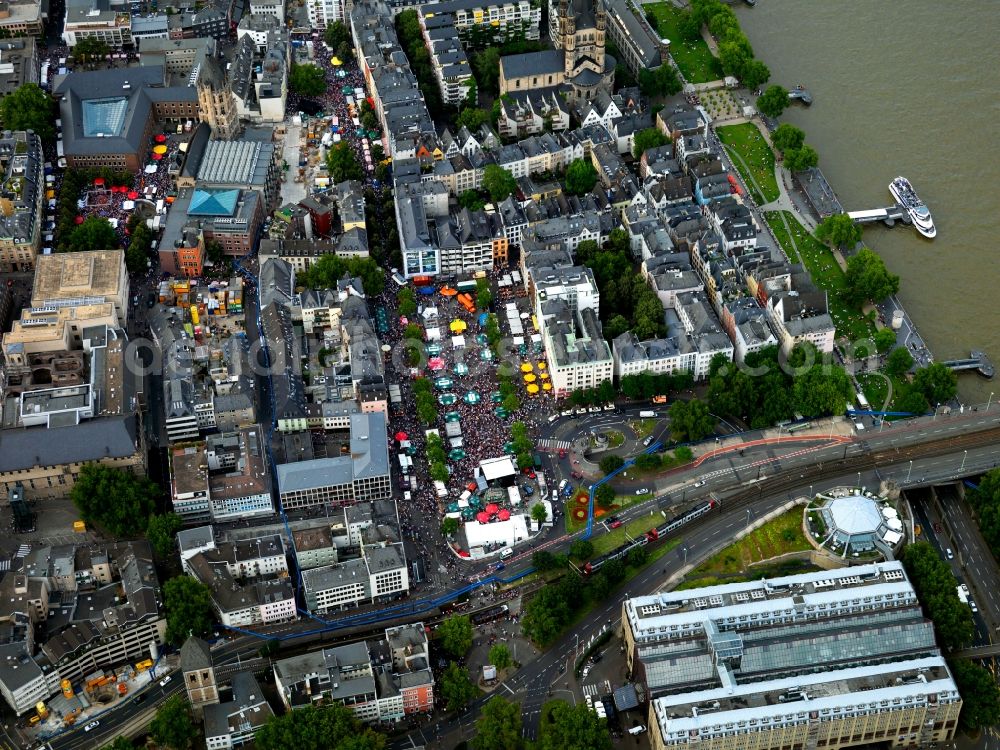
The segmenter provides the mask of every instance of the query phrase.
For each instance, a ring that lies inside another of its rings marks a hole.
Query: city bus
[[[802,422],[789,426],[786,431],[789,433],[794,433],[811,427],[811,422]]]

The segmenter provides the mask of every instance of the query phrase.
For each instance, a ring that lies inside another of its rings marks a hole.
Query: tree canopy
[[[950,567],[929,543],[919,542],[905,547],[901,558],[910,580],[929,619],[933,621],[939,640],[946,650],[955,650],[971,642],[975,632],[971,608],[959,600],[957,593],[958,583]]]
[[[895,344],[897,340],[896,332],[890,328],[881,328],[874,333],[873,340],[879,354],[884,354],[890,351]]]
[[[538,523],[542,523],[546,521],[548,516],[545,507],[542,503],[535,503],[531,508],[531,518]]]
[[[328,24],[324,32],[324,39],[329,48],[333,50],[338,50],[342,45],[351,43],[351,32],[347,25],[341,21],[335,21]]]
[[[72,53],[75,58],[83,60],[94,59],[103,59],[110,53],[111,49],[107,43],[95,37],[84,37],[77,40],[72,49]]]
[[[677,442],[697,442],[711,435],[715,430],[716,418],[710,414],[708,404],[695,398],[688,401],[679,400],[674,402],[670,409],[670,426],[672,438]]]
[[[642,95],[649,98],[673,96],[681,91],[683,85],[674,67],[669,63],[664,63],[653,69],[643,67],[638,71],[637,81]]]
[[[307,706],[270,719],[256,734],[254,743],[258,750],[382,750],[385,746],[385,737],[357,720],[352,710],[338,703],[333,703],[322,706]]]
[[[327,153],[326,162],[331,181],[335,184],[348,180],[364,180],[364,173],[351,147],[345,141],[332,146]]]
[[[948,661],[952,674],[963,700],[963,704],[959,717],[959,725],[964,732],[973,733],[1000,723],[1000,688],[989,670],[967,659],[956,659]]]
[[[376,296],[384,290],[385,274],[374,259],[361,257],[347,257],[331,254],[325,254],[306,270],[298,273],[296,277],[298,283],[314,289],[336,289],[338,282],[347,274],[361,279],[365,295]]]
[[[183,521],[178,514],[172,512],[159,515],[150,516],[146,530],[146,537],[156,554],[162,558],[169,558],[175,551],[174,542],[176,533],[183,527]]]
[[[566,190],[570,195],[582,196],[593,190],[598,178],[597,171],[589,160],[581,158],[571,161],[566,170],[565,181]]]
[[[804,144],[805,135],[804,131],[797,127],[787,123],[782,123],[771,133],[771,139],[774,146],[777,150],[782,152],[792,149],[800,148]],[[777,87],[771,86],[768,91]]]
[[[456,711],[464,707],[476,695],[477,689],[470,679],[467,670],[452,660],[441,676],[439,684],[441,696],[448,711]]]
[[[323,70],[318,66],[310,63],[304,64],[293,63],[288,76],[288,85],[290,90],[303,96],[312,97],[321,96],[326,90],[326,84]]]
[[[120,247],[118,236],[108,220],[100,216],[90,216],[72,230],[66,250],[76,252],[113,249]]]
[[[475,725],[477,735],[469,742],[473,750],[521,750],[524,746],[522,731],[521,711],[519,704],[507,700],[499,695],[495,695],[485,705]]]
[[[891,375],[900,376],[907,372],[914,364],[914,359],[906,347],[898,347],[891,352],[887,358],[886,365],[886,372]]]
[[[934,362],[925,367],[919,368],[914,375],[912,383],[913,388],[923,395],[929,404],[937,405],[950,401],[957,394],[957,375],[950,369],[940,362]]]
[[[899,276],[890,273],[881,257],[868,248],[862,248],[848,259],[845,280],[846,284],[843,293],[845,300],[852,304],[859,306],[869,301],[878,302],[898,292],[899,286]]]
[[[32,130],[43,140],[52,140],[55,136],[55,107],[53,99],[35,83],[25,83],[10,93],[0,98],[0,121],[6,130]],[[116,247],[116,244],[108,247]]]
[[[853,249],[861,240],[862,230],[845,212],[826,217],[819,225],[816,230],[816,236],[820,241],[839,248]]]
[[[210,589],[204,584],[189,575],[180,575],[166,581],[163,587],[164,601],[163,605],[167,620],[166,640],[178,647],[190,636],[204,636],[211,632],[214,620],[213,604]]]
[[[442,622],[437,629],[437,636],[445,652],[451,656],[458,659],[463,658],[472,645],[473,634],[470,618],[465,615],[453,615]]]
[[[104,746],[101,750],[135,750],[135,745],[131,739],[123,735],[119,735],[110,743]]]
[[[988,545],[991,550],[1000,550],[1000,469],[993,469],[982,477],[977,488],[968,493],[969,501],[976,513],[980,529]]]
[[[789,101],[789,91],[780,85],[770,85],[758,98],[756,102],[757,109],[764,115],[773,119],[781,115],[788,105]],[[778,149],[784,151],[785,148]]]
[[[602,458],[599,464],[601,470],[605,475],[609,475],[621,468],[624,464],[624,459],[620,456],[616,454],[608,454]]]
[[[543,717],[535,750],[609,750],[613,747],[611,738],[606,726],[606,720],[599,718],[595,712],[582,702],[572,706],[563,701],[554,701],[548,704],[548,715]]]
[[[613,506],[616,498],[616,494],[614,490],[610,485],[605,483],[598,487],[595,491],[595,501],[600,508],[609,509]]]
[[[101,464],[89,463],[82,466],[77,481],[70,492],[70,496],[85,522],[99,525],[112,536],[123,538],[133,537],[145,531],[151,514],[155,511],[157,501],[161,494],[159,487],[146,477],[138,477],[128,472]]]
[[[505,669],[513,664],[511,653],[507,646],[503,643],[494,644],[489,650],[488,655],[488,662],[499,669]]]
[[[516,180],[509,171],[495,164],[487,164],[483,172],[482,187],[489,195],[493,202],[499,202],[504,200],[515,192],[517,188]]]
[[[182,694],[173,694],[162,703],[150,725],[150,735],[159,746],[165,746],[177,750],[185,750],[190,747],[198,735],[199,731],[193,720],[190,704]]]
[[[651,127],[642,130],[635,134],[633,141],[633,154],[636,158],[640,158],[647,149],[660,147],[670,142],[670,140],[665,133],[655,127]]]
[[[808,144],[804,144],[796,149],[789,149],[784,154],[784,166],[791,171],[795,172],[808,170],[814,167],[818,164],[818,154],[814,148]]]
[[[843,368],[830,364],[816,364],[795,378],[793,393],[796,410],[806,417],[813,418],[843,413],[846,405],[853,400],[854,390],[851,380]]]

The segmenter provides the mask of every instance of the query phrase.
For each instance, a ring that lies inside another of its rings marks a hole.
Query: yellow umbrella
[[[542,386],[543,390],[547,391],[551,391],[552,387],[551,383],[547,382],[544,382]]]
[[[542,380],[548,380],[550,376],[547,372],[541,372],[540,376]]]
[[[543,370],[547,369],[547,365],[545,361],[540,361],[537,363],[538,369]]]
[[[531,372],[533,368],[531,364],[529,363],[523,363],[520,368],[523,373],[529,373]]]
[[[526,383],[531,383],[535,382],[537,378],[534,374],[527,374],[523,376],[523,378]]]
[[[331,58],[331,65],[337,67],[342,65],[342,61],[337,57],[335,56]]]
[[[539,390],[539,386],[535,385],[536,384],[532,384],[527,387],[527,392],[532,395],[538,394]]]
[[[162,155],[167,153],[168,149],[166,145],[160,144],[153,147],[153,153],[160,154]]]
[[[467,326],[465,322],[461,320],[458,319],[451,321],[450,328],[451,331],[457,333],[466,330]]]

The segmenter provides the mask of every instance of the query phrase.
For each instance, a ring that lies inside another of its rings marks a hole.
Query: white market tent
[[[480,467],[483,476],[487,482],[492,482],[507,477],[516,476],[517,471],[511,456],[503,456],[491,459],[486,459],[480,462]]]

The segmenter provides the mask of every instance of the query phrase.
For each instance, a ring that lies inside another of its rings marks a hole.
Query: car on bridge
[[[610,529],[620,528],[623,524],[623,521],[619,518],[615,516],[611,516],[606,520]]]

